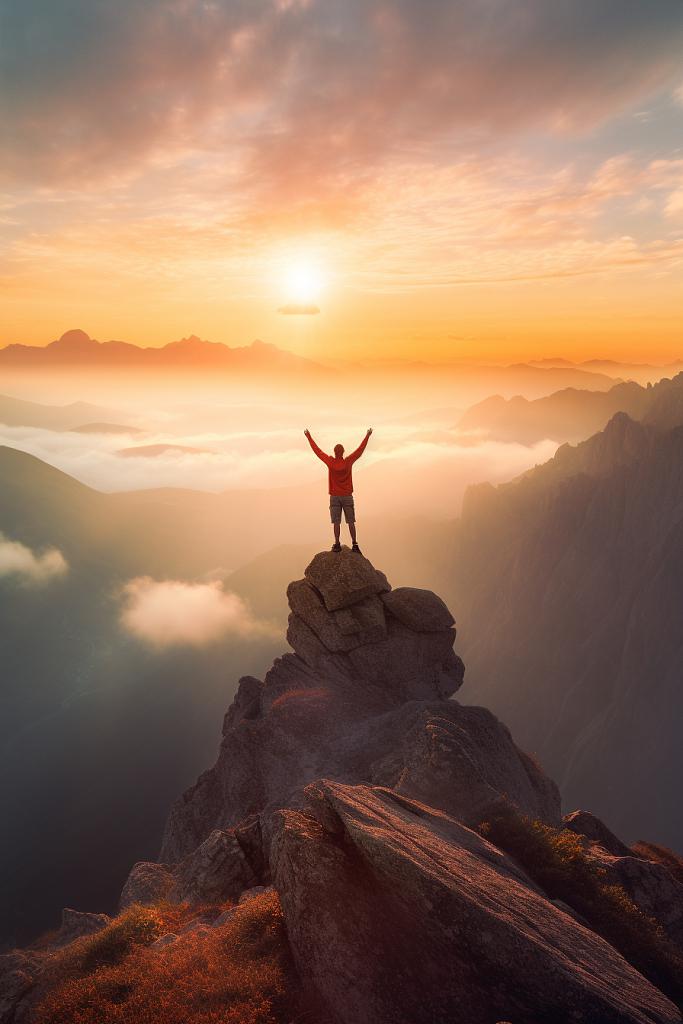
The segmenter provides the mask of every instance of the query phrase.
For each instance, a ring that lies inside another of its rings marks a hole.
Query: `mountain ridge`
[[[683,711],[680,686],[683,652],[675,624],[683,606],[677,579],[683,556],[683,376],[651,389],[652,402],[641,422],[617,413],[602,431],[577,446],[563,445],[549,462],[506,484],[474,488],[466,495],[453,549],[451,599],[458,603],[474,693],[507,720],[525,745],[539,754],[573,802],[592,805],[618,831],[630,837],[644,830],[679,849],[683,843],[674,776],[680,764],[680,745],[673,723]],[[545,636],[543,647],[522,642],[531,633]]]
[[[232,347],[220,342],[211,342],[194,335],[157,347],[142,347],[129,342],[115,341],[99,342],[80,329],[73,329],[66,332],[58,339],[44,346],[33,346],[22,344],[10,344],[0,349],[0,364],[12,368],[26,368],[82,366],[108,366],[114,368],[157,369],[161,367],[201,367],[224,368],[234,370],[276,369],[280,372],[303,371],[328,376],[331,372],[323,365],[257,339],[247,346]]]

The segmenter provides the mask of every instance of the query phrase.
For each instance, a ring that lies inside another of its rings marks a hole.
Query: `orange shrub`
[[[189,932],[168,945],[149,950],[147,940],[132,944],[124,957],[83,973],[72,970],[48,991],[35,1010],[35,1024],[285,1024],[297,1014],[298,986],[290,960],[278,896],[268,891],[237,907],[229,922],[198,934]],[[161,923],[164,910],[157,911]]]

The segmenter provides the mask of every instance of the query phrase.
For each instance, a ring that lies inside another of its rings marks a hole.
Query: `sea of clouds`
[[[173,487],[212,492],[316,485],[326,490],[326,470],[311,452],[300,428],[288,425],[269,428],[267,409],[262,410],[262,426],[239,429],[205,429],[200,422],[195,430],[187,429],[187,422],[165,422],[138,434],[94,434],[0,425],[0,443],[32,454],[87,485],[106,492]],[[454,425],[442,423],[443,414],[435,413],[432,419],[427,413],[420,424],[397,417],[377,424],[365,454],[355,469],[357,489],[375,514],[381,514],[383,500],[395,514],[397,500],[404,514],[457,515],[466,486],[484,481],[503,482],[552,457],[558,445],[548,439],[532,446],[499,442],[458,431]],[[322,449],[329,450],[340,440],[348,453],[362,440],[366,425],[325,422],[317,431],[314,415],[307,421]],[[198,451],[169,450],[154,456],[122,454],[122,449],[178,444]]]

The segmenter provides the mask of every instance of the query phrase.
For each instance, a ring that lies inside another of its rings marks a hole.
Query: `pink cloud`
[[[190,154],[242,152],[251,181],[297,197],[304,183],[338,194],[394,152],[436,143],[469,148],[536,125],[555,132],[582,132],[631,103],[679,81],[683,14],[678,0],[656,0],[646,5],[624,5],[622,0],[584,1],[499,0],[493,8],[479,0],[432,0],[426,18],[423,0],[329,0],[317,3],[288,0],[223,0],[210,4],[194,0],[127,0],[111,5],[75,0],[68,11],[48,0],[12,5],[1,26],[5,73],[2,162],[5,176],[45,182],[127,173],[146,161]]]

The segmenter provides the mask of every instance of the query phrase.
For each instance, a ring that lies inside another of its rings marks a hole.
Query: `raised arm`
[[[332,461],[330,456],[323,452],[313,439],[309,431],[306,429],[304,433],[313,451],[317,456],[322,461],[327,465]]]
[[[354,462],[362,455],[366,447],[372,432],[372,428],[369,428],[363,440],[356,450],[349,455],[347,461]]]

